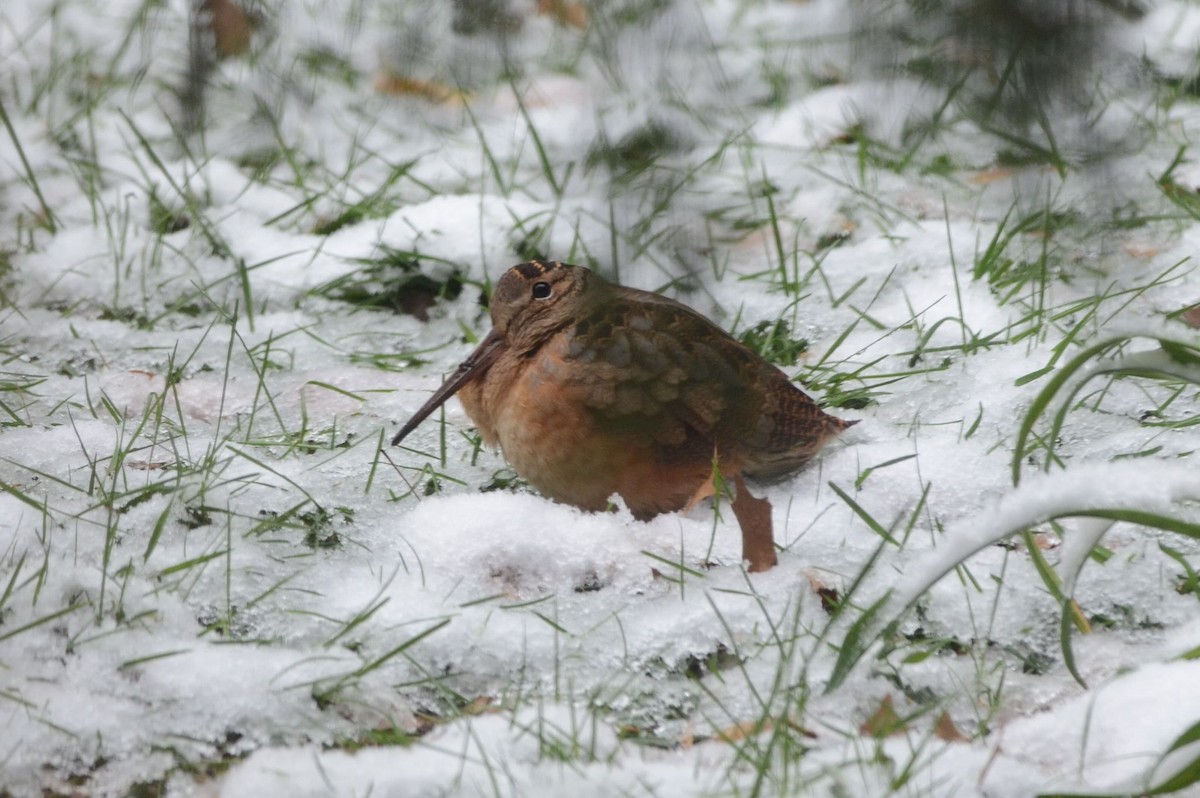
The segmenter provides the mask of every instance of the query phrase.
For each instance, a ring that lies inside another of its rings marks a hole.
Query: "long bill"
[[[494,327],[474,351],[460,364],[452,375],[441,385],[424,405],[408,420],[391,441],[392,446],[397,445],[435,410],[450,398],[465,384],[476,377],[486,373],[501,351],[504,341]]]

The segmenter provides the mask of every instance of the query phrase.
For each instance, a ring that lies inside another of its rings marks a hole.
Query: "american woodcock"
[[[515,471],[549,498],[589,510],[603,510],[613,494],[620,494],[635,517],[644,520],[664,512],[679,510],[712,492],[713,465],[751,501],[740,477],[779,476],[805,465],[823,444],[854,423],[827,415],[781,371],[689,307],[657,294],[613,284],[585,268],[558,262],[531,261],[510,268],[495,286],[491,299],[492,331],[391,440],[398,445],[418,424],[456,392],[487,444],[498,445]],[[733,506],[743,529],[744,552],[752,570],[765,570],[776,563],[766,508],[766,540],[753,541],[736,499]]]

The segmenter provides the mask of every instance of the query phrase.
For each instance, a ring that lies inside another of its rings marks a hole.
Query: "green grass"
[[[440,300],[455,300],[461,293],[465,285],[460,270],[455,263],[452,273],[444,280],[436,280],[422,272],[422,258],[418,253],[400,250],[384,246],[378,257],[358,260],[361,268],[315,288],[311,294],[363,308],[411,314],[423,320],[428,320],[428,310]]]
[[[917,54],[904,68],[941,89],[940,99],[893,138],[855,122],[815,149],[760,145],[751,122],[831,78],[799,54],[825,41],[763,41],[753,91],[691,95],[673,73],[661,79],[662,107],[575,139],[561,135],[520,74],[495,76],[516,98],[507,118],[476,97],[459,107],[371,95],[359,52],[287,38],[252,62],[223,64],[209,86],[206,129],[146,124],[154,92],[171,82],[152,53],[183,24],[174,11],[149,0],[121,24],[112,46],[93,51],[44,11],[50,56],[0,90],[0,124],[26,205],[0,207],[9,232],[0,243],[0,490],[21,515],[23,541],[0,553],[0,700],[34,716],[43,710],[7,682],[26,645],[45,646],[44,658],[105,668],[99,652],[123,645],[109,675],[133,682],[153,668],[185,667],[192,652],[238,646],[296,656],[271,676],[284,712],[270,720],[281,744],[419,751],[432,731],[496,715],[545,762],[617,771],[643,747],[710,762],[720,795],[851,793],[866,781],[888,794],[920,794],[942,757],[947,725],[989,747],[1030,684],[1087,683],[1094,649],[1074,650],[1084,633],[1124,639],[1177,626],[1154,602],[1200,597],[1196,495],[1179,486],[1172,501],[1073,502],[1071,474],[1101,450],[1113,469],[1190,464],[1200,388],[1200,345],[1178,312],[1196,301],[1191,261],[1150,259],[1135,273],[1126,248],[1151,239],[1165,251],[1200,219],[1200,202],[1182,176],[1193,152],[1165,113],[1195,104],[1194,79],[1156,79],[1146,170],[1122,206],[1098,213],[1086,200],[1091,172],[1042,107],[1014,126],[1003,101],[1017,78],[1001,69],[991,98],[979,95],[981,73]],[[770,486],[779,542],[796,582],[784,588],[713,561],[713,543],[730,525],[718,502],[708,538],[681,535],[678,552],[642,548],[634,569],[654,580],[612,603],[613,577],[598,565],[566,587],[542,587],[464,557],[449,589],[402,530],[419,503],[478,493],[534,491],[451,414],[400,449],[385,448],[391,415],[490,324],[474,301],[510,261],[546,257],[582,262],[696,304],[830,408],[866,421],[791,487]],[[636,107],[618,52],[625,38],[657,23],[662,2],[593,7],[586,32],[553,31],[560,49],[528,68],[601,82]],[[126,795],[165,795],[176,779],[208,784],[245,758],[249,726],[156,743],[173,763],[122,789]],[[483,253],[454,254],[431,225],[403,243],[404,210],[434,198],[506,199],[509,218],[488,217]],[[70,275],[96,283],[85,293],[42,282],[31,265],[80,227],[102,245]],[[675,603],[698,637],[637,649],[639,610]],[[1162,571],[1161,594],[1143,605],[1097,595],[1091,584],[1150,564]],[[1022,510],[973,539],[1005,496],[1033,496],[1041,484],[1062,487],[1061,507]],[[533,643],[510,661],[489,663],[488,635],[518,619]],[[43,462],[35,448],[3,445],[33,433],[74,438],[69,464]],[[98,789],[109,769],[103,753],[58,767],[73,788]],[[1037,178],[1038,189],[1002,200],[974,179],[985,170]],[[690,78],[723,71],[726,42],[697,34]],[[493,792],[505,795],[514,778],[477,743],[460,754],[462,770],[482,762]],[[304,106],[340,109],[347,135],[330,148],[325,120],[301,130]],[[794,204],[819,187],[837,200],[829,220],[797,218]],[[438,586],[438,613],[405,613],[395,596]],[[1200,770],[1151,777],[1148,795],[1187,789]],[[597,677],[585,661],[607,633],[622,641]],[[247,224],[299,241],[295,253],[250,240]],[[236,125],[219,114],[247,114],[257,145],[228,145]],[[473,158],[447,165],[425,146],[424,134]],[[1027,601],[1028,625],[1017,633],[1004,623],[1012,602]],[[1005,374],[1004,391],[961,399],[973,384],[993,385],[990,368]],[[1116,546],[1114,528],[1146,537],[1145,552]],[[290,283],[283,266],[321,271],[321,281]],[[1122,437],[1112,450],[1088,447],[1095,428]],[[982,472],[949,474],[937,457],[961,458]],[[44,724],[70,746],[78,735],[46,713]],[[946,277],[936,291],[921,282],[932,269]],[[464,595],[459,585],[479,582],[496,590]],[[618,738],[612,751],[597,742],[597,729]],[[272,88],[253,98],[248,75]],[[1011,486],[986,481],[1006,466]],[[336,30],[361,46],[354,23]]]

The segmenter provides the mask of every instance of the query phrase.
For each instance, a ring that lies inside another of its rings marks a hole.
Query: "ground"
[[[1003,796],[1187,793],[1200,772],[1197,410],[1200,405],[1200,285],[1192,258],[1200,241],[1197,60],[1200,8],[1178,1],[1128,8],[1081,0],[1004,14],[984,2],[862,4],[819,0],[626,0],[602,4],[310,3],[256,7],[244,35],[222,34],[180,0],[29,0],[0,9],[0,743],[0,796],[604,795],[820,795]],[[799,475],[754,488],[771,501],[780,565],[762,574],[743,570],[738,527],[725,503],[638,523],[624,507],[593,515],[542,499],[487,448],[453,400],[397,448],[387,441],[490,327],[485,296],[505,267],[534,256],[568,260],[690,304],[777,363],[834,415],[860,421]],[[231,25],[241,12],[209,3]]]

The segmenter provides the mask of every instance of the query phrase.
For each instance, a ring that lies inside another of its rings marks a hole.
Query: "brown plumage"
[[[585,268],[557,262],[530,261],[509,269],[496,284],[491,300],[492,332],[391,441],[395,445],[455,392],[488,444],[498,445],[516,472],[550,498],[590,510],[601,510],[616,492],[639,520],[685,507],[710,485],[714,456],[728,478],[775,476],[796,470],[810,460],[824,443],[852,424],[826,414],[778,369],[691,308],[659,295],[610,283]]]

